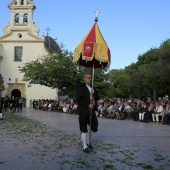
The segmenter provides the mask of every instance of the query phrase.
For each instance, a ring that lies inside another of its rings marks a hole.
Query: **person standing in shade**
[[[6,95],[4,102],[4,109],[6,112],[9,106],[9,99]]]
[[[1,96],[1,92],[0,94],[0,120],[3,120],[2,110],[3,106],[3,98]]]
[[[19,100],[19,105],[20,111],[22,111],[23,101],[23,99],[21,97]]]
[[[19,104],[19,97],[15,97],[15,104],[16,108],[18,111],[18,113],[20,109]]]
[[[81,134],[81,138],[83,145],[83,151],[86,153],[90,153],[90,150],[93,150],[93,146],[91,145],[91,141],[89,141],[89,139],[87,135],[88,129],[88,124],[90,127],[90,116],[92,112],[91,127],[91,135],[93,131],[94,132],[97,132],[98,130],[98,121],[95,112],[96,107],[97,109],[97,101],[99,100],[99,96],[96,89],[94,87],[92,90],[91,83],[92,79],[91,74],[87,73],[83,76],[84,81],[85,82],[77,86],[75,98],[75,102],[76,102],[78,106],[77,111],[78,109],[79,119],[79,125]]]

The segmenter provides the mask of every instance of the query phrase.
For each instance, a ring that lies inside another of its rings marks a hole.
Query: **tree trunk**
[[[158,101],[156,99],[156,89],[153,89],[153,96],[154,102]]]

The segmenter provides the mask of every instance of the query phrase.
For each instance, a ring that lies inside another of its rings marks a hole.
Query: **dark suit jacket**
[[[78,109],[88,109],[88,107],[90,103],[90,93],[88,89],[88,88],[85,83],[81,83],[83,84],[78,85],[76,90],[75,101],[78,105]],[[96,106],[98,99],[99,101],[99,96],[96,89],[93,87],[94,91],[95,89],[95,94],[94,92],[93,97],[95,101],[95,106]]]

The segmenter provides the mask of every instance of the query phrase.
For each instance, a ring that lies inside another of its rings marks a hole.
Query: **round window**
[[[19,38],[22,38],[22,34],[20,32],[18,35]]]

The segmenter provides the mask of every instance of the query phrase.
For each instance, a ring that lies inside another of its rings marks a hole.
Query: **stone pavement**
[[[93,170],[105,170],[109,169],[114,170],[142,170],[140,169],[149,170],[170,170],[170,126],[152,123],[143,123],[130,120],[114,120],[99,118],[99,130],[93,137],[93,144],[95,148],[95,151],[87,154],[82,151],[82,145],[80,141],[80,135],[78,121],[78,115],[74,115],[62,113],[41,111],[30,108],[25,108],[22,113],[14,113],[30,119],[37,122],[31,123],[33,125],[22,125],[22,128],[17,125],[22,123],[18,123],[13,126],[16,127],[15,132],[7,132],[3,133],[0,128],[0,170],[61,170],[59,169],[70,170],[86,169]],[[40,121],[42,125],[36,123]],[[8,123],[11,125],[12,121]],[[26,132],[24,134],[24,127]],[[1,121],[0,126],[1,128]]]

